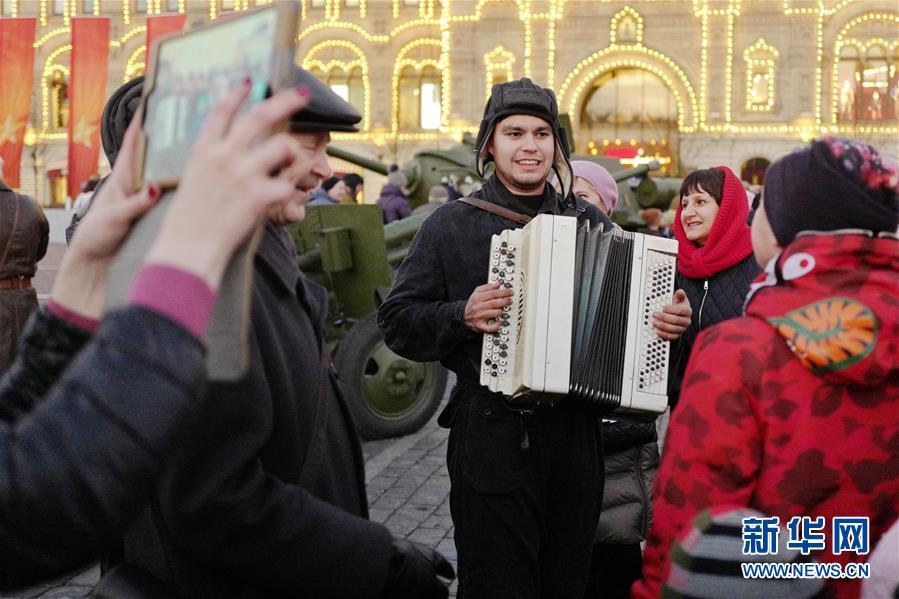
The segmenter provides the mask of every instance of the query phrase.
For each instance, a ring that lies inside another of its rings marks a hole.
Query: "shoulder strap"
[[[532,217],[523,214],[501,206],[491,202],[469,196],[456,200],[470,205],[503,217],[514,222],[525,225],[532,220]]]

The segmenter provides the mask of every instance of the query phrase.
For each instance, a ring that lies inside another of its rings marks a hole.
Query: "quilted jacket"
[[[810,553],[821,563],[864,562],[868,556],[846,551],[834,556],[831,527],[834,516],[869,517],[871,548],[899,514],[899,364],[895,358],[899,341],[899,300],[896,293],[899,274],[899,241],[895,236],[875,238],[852,231],[841,234],[803,234],[796,238],[769,267],[765,277],[753,285],[744,317],[731,319],[704,331],[699,337],[684,380],[681,405],[673,414],[654,494],[655,523],[647,540],[642,580],[633,587],[634,598],[658,597],[660,585],[669,577],[671,544],[699,511],[712,506],[746,506],[778,518],[783,526],[794,516],[825,517],[826,550]],[[858,597],[859,580],[828,579],[827,584],[836,597]]]
[[[677,289],[683,289],[686,293],[693,311],[690,325],[677,342],[672,343],[669,374],[669,403],[673,407],[677,404],[684,373],[697,336],[704,330],[715,324],[741,315],[743,306],[752,281],[762,271],[751,253],[737,264],[706,279],[690,278],[678,272],[675,284]]]

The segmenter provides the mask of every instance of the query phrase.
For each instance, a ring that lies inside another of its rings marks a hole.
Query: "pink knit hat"
[[[592,185],[599,195],[601,200],[605,206],[607,212],[611,212],[617,203],[618,197],[618,185],[608,171],[600,165],[590,161],[576,160],[571,163],[574,178],[580,177]]]

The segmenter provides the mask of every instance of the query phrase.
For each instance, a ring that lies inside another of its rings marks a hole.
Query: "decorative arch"
[[[72,44],[65,44],[50,52],[44,62],[41,73],[41,138],[64,139],[67,133],[53,133],[53,131],[60,128],[55,126],[51,121],[51,114],[50,103],[54,94],[52,87],[56,75],[60,74],[68,80],[70,72],[68,65],[56,63],[57,58],[66,53],[71,52]]]
[[[370,127],[370,116],[371,112],[369,66],[365,54],[360,47],[350,41],[342,40],[326,40],[312,46],[306,54],[302,64],[303,68],[309,70],[318,69],[326,74],[331,72],[335,68],[344,71],[349,78],[355,68],[360,69],[363,89],[363,105],[361,109],[363,115],[362,130],[368,131]],[[332,59],[325,61],[318,57],[322,54],[335,49],[347,50],[354,57],[348,61],[337,59]]]
[[[514,53],[504,47],[500,44],[485,54],[483,59],[485,70],[485,98],[489,98],[493,84],[496,79],[497,72],[503,76],[505,81],[509,81],[513,79],[513,65],[516,59]]]
[[[473,15],[474,20],[480,20],[483,8],[489,3],[504,2],[513,3],[517,6],[519,18],[529,12],[528,7],[528,0],[479,0],[475,8]]]
[[[841,114],[846,113],[844,105],[846,91],[840,83],[840,70],[841,60],[845,58],[855,49],[857,60],[862,61],[867,59],[872,50],[879,49],[883,52],[882,58],[887,65],[892,65],[892,86],[899,86],[899,72],[899,41],[895,37],[890,40],[879,37],[861,38],[849,35],[853,29],[867,23],[881,24],[894,23],[893,27],[899,27],[899,12],[865,12],[850,19],[840,28],[835,40],[831,57],[831,123],[835,125],[839,124]],[[894,107],[894,118],[899,118],[899,107]],[[894,125],[890,130],[897,130]]]
[[[574,67],[559,89],[560,106],[567,109],[568,114],[577,114],[584,101],[584,91],[588,85],[605,72],[626,67],[643,69],[657,76],[673,94],[678,108],[678,127],[681,132],[693,132],[698,126],[699,112],[696,93],[692,84],[680,66],[663,53],[641,46],[635,45],[626,47],[612,46],[596,52],[583,60]]]
[[[643,40],[644,23],[642,16],[634,9],[629,6],[625,6],[612,17],[610,24],[610,44],[634,44],[643,45]],[[633,33],[630,32],[630,28],[633,28]]]
[[[759,38],[755,43],[744,50],[743,56],[746,71],[745,88],[745,105],[747,110],[756,111],[770,111],[774,108],[776,87],[776,63],[780,53],[775,47],[768,44],[763,38]]]
[[[441,127],[446,125],[448,98],[447,78],[442,75],[445,62],[445,58],[442,41],[438,39],[414,39],[401,48],[394,63],[391,88],[392,92],[392,107],[391,130],[393,134],[398,134],[400,130],[399,116],[400,110],[400,88],[401,78],[405,69],[410,68],[417,72],[422,72],[426,69],[435,69],[440,75],[441,97]]]
[[[140,45],[129,56],[125,65],[123,79],[123,83],[128,81],[144,73],[146,69],[146,45]]]

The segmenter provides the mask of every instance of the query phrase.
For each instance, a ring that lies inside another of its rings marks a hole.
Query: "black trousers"
[[[584,599],[629,599],[631,585],[642,577],[642,553],[639,542],[634,544],[596,544],[593,551],[590,577]]]
[[[597,417],[582,412],[551,408],[528,416],[509,410],[500,396],[456,387],[450,409],[454,411],[448,447],[448,464],[451,481],[450,505],[455,529],[455,541],[458,553],[459,599],[550,598],[582,599],[587,584],[593,540],[601,506],[603,471],[600,432]]]

